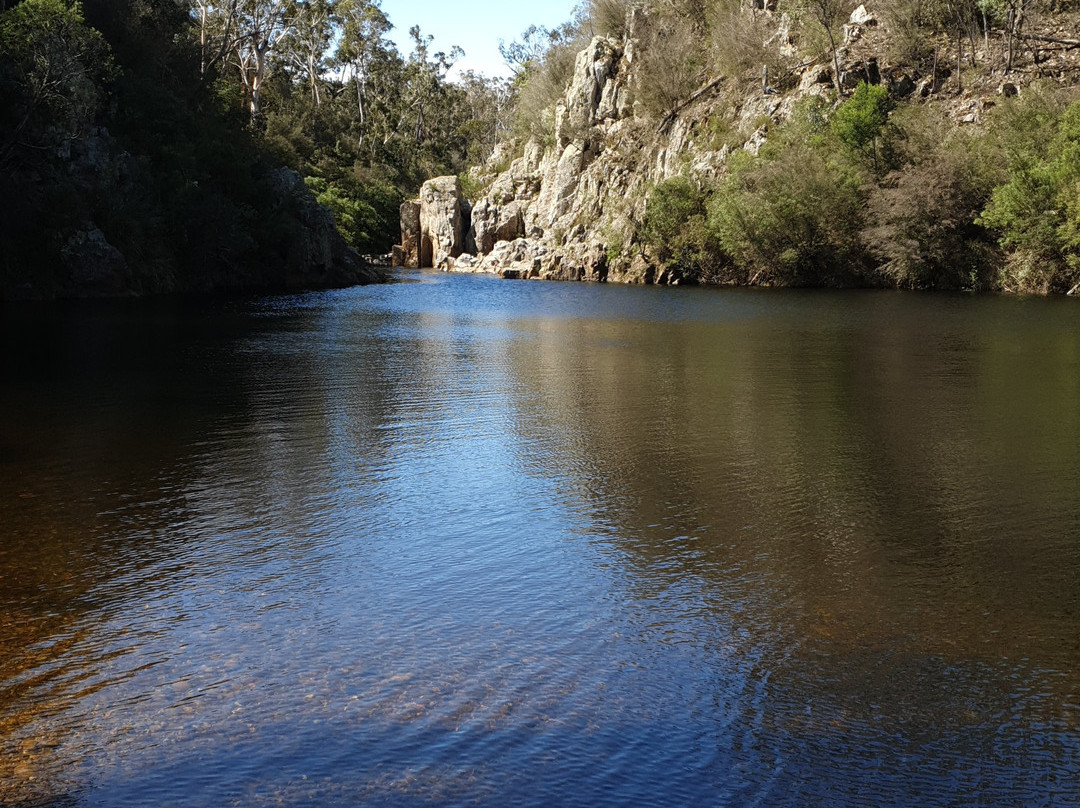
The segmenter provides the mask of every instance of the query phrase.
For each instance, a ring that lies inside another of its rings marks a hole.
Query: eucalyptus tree
[[[400,122],[405,125],[406,119],[410,119],[415,142],[420,145],[438,126],[437,117],[441,100],[446,96],[447,86],[446,77],[452,67],[464,54],[463,50],[455,44],[449,53],[439,51],[432,54],[429,49],[433,40],[433,35],[423,35],[419,26],[411,26],[409,33],[413,43],[413,50],[406,65],[406,86],[404,90],[406,105]]]
[[[344,69],[343,77],[345,81],[351,80],[355,87],[357,112],[362,133],[366,123],[367,113],[367,99],[374,73],[387,62],[393,47],[387,38],[392,26],[377,0],[338,0],[336,8],[340,37],[335,59]]]
[[[198,27],[200,50],[200,74],[205,80],[210,70],[231,52],[235,42],[235,28],[238,0],[226,0],[222,2],[213,2],[213,0],[192,0],[191,5],[192,15]]]
[[[238,72],[250,110],[252,124],[256,126],[262,115],[263,88],[269,71],[270,58],[288,37],[299,20],[306,4],[291,0],[237,0],[235,7],[235,35],[232,41],[232,63]]]
[[[464,102],[469,119],[465,126],[469,141],[469,160],[474,163],[483,163],[511,130],[513,109],[514,85],[510,79],[497,77],[493,78],[467,70],[455,82],[464,92]]]
[[[329,68],[329,56],[332,40],[339,25],[334,0],[296,0],[292,24],[287,28],[280,55],[289,66],[299,71],[308,87],[312,101],[317,107],[322,101],[321,87],[324,75]]]

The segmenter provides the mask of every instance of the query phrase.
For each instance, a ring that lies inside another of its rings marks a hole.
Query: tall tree
[[[287,29],[282,48],[285,57],[290,65],[299,71],[308,87],[312,101],[317,107],[322,101],[321,83],[328,66],[328,56],[337,23],[334,0],[297,0],[293,24]]]
[[[429,49],[434,36],[422,34],[419,26],[413,26],[409,32],[413,45],[413,51],[408,61],[406,71],[408,105],[403,115],[412,118],[412,129],[416,143],[421,144],[429,134],[429,130],[438,124],[433,120],[430,125],[425,120],[426,114],[432,117],[437,113],[440,100],[444,97],[447,88],[446,77],[452,67],[464,54],[463,50],[455,45],[448,54],[442,51],[431,54]]]
[[[252,124],[257,125],[260,121],[262,113],[263,88],[268,74],[270,56],[291,32],[303,10],[303,4],[293,0],[238,0],[235,8],[237,33],[233,43],[233,56],[249,105]]]
[[[376,0],[337,0],[337,13],[340,26],[340,40],[336,56],[338,62],[346,71],[345,80],[352,80],[355,87],[357,111],[361,128],[361,142],[366,121],[367,98],[373,74],[380,61],[384,61],[391,47],[386,38],[392,26]]]
[[[216,3],[211,0],[192,0],[191,7],[192,15],[198,25],[200,49],[200,74],[205,79],[211,68],[231,51],[235,43],[235,25],[237,17],[237,0]]]

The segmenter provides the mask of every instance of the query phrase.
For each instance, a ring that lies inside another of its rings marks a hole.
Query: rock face
[[[465,251],[467,227],[463,210],[461,188],[457,176],[445,176],[426,181],[421,188],[419,201],[420,245],[420,267],[438,266],[448,258],[457,258]]]
[[[283,205],[294,207],[295,225],[290,238],[282,244],[280,251],[280,276],[275,285],[288,289],[322,288],[380,281],[380,274],[347,245],[337,229],[331,211],[318,203],[305,185],[300,174],[292,169],[281,168],[271,172],[270,183],[273,192]]]
[[[492,252],[497,242],[513,240],[525,236],[524,212],[528,205],[520,201],[513,200],[501,205],[486,197],[479,201],[472,211],[472,237],[476,252],[483,254]]]
[[[92,223],[87,223],[85,228],[74,232],[65,242],[61,250],[61,257],[66,271],[74,288],[81,289],[86,297],[106,297],[125,296],[131,293],[127,262],[120,250],[108,242],[104,233]]]
[[[623,38],[597,36],[577,55],[573,76],[554,108],[554,136],[547,147],[532,139],[506,169],[490,180],[486,194],[471,207],[471,226],[461,230],[460,186],[452,176],[426,182],[420,194],[420,265],[467,272],[491,272],[506,277],[658,283],[678,282],[678,277],[657,267],[655,262],[632,248],[650,186],[690,168],[698,175],[716,177],[730,149],[719,151],[700,147],[695,134],[702,121],[690,115],[675,115],[663,135],[635,111],[634,98],[643,45],[650,35],[650,18],[636,5],[629,10]],[[783,102],[774,96],[743,112],[750,120],[777,113]],[[402,252],[407,267],[414,225],[402,215]],[[752,127],[748,139],[755,148],[765,136]]]
[[[400,221],[402,240],[399,254],[395,250],[395,265],[411,268],[420,268],[421,245],[420,202],[415,200],[404,202],[400,208]]]

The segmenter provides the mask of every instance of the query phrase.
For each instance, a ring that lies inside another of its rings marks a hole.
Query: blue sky
[[[531,24],[554,27],[570,19],[576,4],[575,0],[476,0],[383,0],[381,6],[394,26],[391,36],[404,56],[411,52],[408,32],[411,25],[420,25],[422,33],[434,36],[433,51],[448,51],[454,45],[460,45],[467,53],[458,66],[464,70],[472,69],[490,76],[510,74],[498,52],[499,40],[512,41]]]

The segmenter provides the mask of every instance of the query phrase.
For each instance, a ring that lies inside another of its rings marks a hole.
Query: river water
[[[7,806],[896,806],[1080,806],[1080,311],[1073,300],[861,292],[634,288],[408,273],[388,285],[228,305],[88,304],[0,311],[0,804]]]

